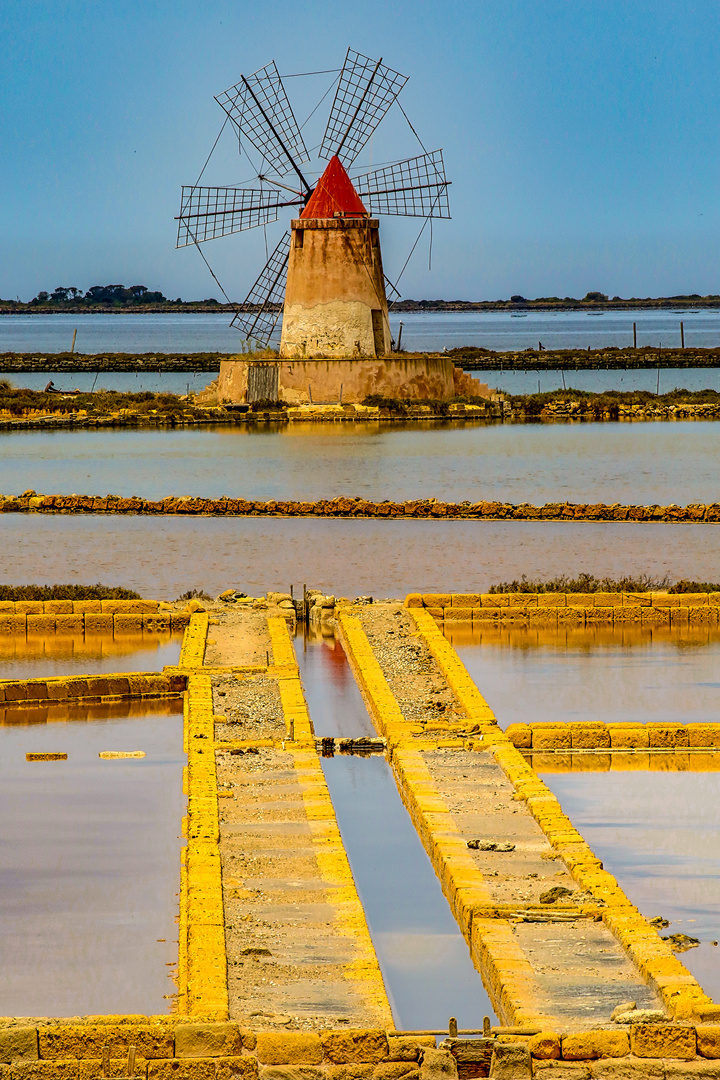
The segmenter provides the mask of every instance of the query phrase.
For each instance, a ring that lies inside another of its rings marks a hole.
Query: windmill
[[[389,354],[391,347],[386,286],[392,288],[383,274],[377,214],[424,218],[423,227],[433,218],[449,218],[448,188],[441,150],[427,152],[352,176],[354,162],[406,84],[407,76],[348,48],[317,155],[328,163],[318,180],[309,179],[303,168],[311,159],[274,60],[215,97],[238,136],[239,146],[250,144],[263,160],[254,182],[230,187],[183,186],[176,247],[202,244],[210,240],[276,222],[282,213],[295,209],[298,214],[275,247],[231,323],[248,340],[267,346],[277,337],[277,323],[284,304],[280,357],[377,357]]]

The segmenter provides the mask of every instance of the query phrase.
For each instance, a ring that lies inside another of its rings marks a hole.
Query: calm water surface
[[[511,723],[582,721],[600,720],[607,722],[717,722],[720,715],[720,630],[700,627],[677,630],[643,631],[631,629],[507,630],[496,628],[468,633],[445,631],[504,729]]]
[[[402,597],[411,591],[486,591],[492,583],[511,580],[525,574],[550,578],[562,573],[591,572],[600,576],[648,572],[673,579],[717,580],[720,548],[720,529],[713,525],[380,521],[257,519],[34,516],[29,531],[27,516],[4,514],[0,519],[0,580],[12,582],[103,582],[131,587],[144,596],[173,600],[190,588],[202,587],[215,596],[228,587],[241,588],[251,596],[304,583],[340,596]]]
[[[150,1014],[167,1013],[175,986],[168,974],[177,961],[177,922],[180,848],[179,825],[185,807],[182,792],[182,715],[166,707],[165,715],[136,718],[131,715],[106,721],[0,725],[0,845],[4,854],[0,871],[0,1015],[51,1016],[133,1013]],[[145,759],[99,760],[98,753],[103,750],[144,750]],[[67,752],[68,761],[26,762],[28,752]]]
[[[398,1028],[414,1029],[437,1028],[455,1015],[461,1027],[478,1028],[484,1015],[494,1016],[490,1002],[431,864],[398,793],[393,774],[383,754],[366,757],[339,755],[322,759],[323,769],[393,1010],[393,1017]],[[295,645],[303,683],[316,734],[355,737],[376,733],[340,643],[330,639],[297,637]]]
[[[160,671],[164,666],[178,663],[183,634],[108,635],[104,634],[36,635],[0,635],[0,679],[16,679],[39,678],[79,674],[99,674],[134,671]]]
[[[390,313],[393,337],[403,322],[402,345],[409,351],[432,351],[474,345],[498,351],[518,350],[543,344],[544,348],[599,348],[611,345],[620,347],[633,345],[632,324],[637,323],[638,345],[680,346],[680,321],[684,321],[686,346],[713,347],[720,344],[720,310],[693,311],[690,305],[685,310],[664,311],[642,310],[604,313],[572,312],[513,314],[506,312],[466,313]],[[169,314],[25,315],[0,315],[0,352],[44,350],[49,353],[67,351],[71,348],[73,329],[78,328],[76,351],[80,353],[121,352],[239,352],[242,342],[240,333],[229,327],[230,316],[223,314]]]
[[[563,808],[610,873],[614,875],[630,898],[648,918],[661,914],[672,924],[660,934],[684,933],[700,939],[701,945],[678,956],[715,1002],[720,997],[720,949],[711,943],[720,939],[720,773],[632,773],[588,773],[544,774],[543,780],[559,798]]]
[[[253,499],[312,499],[351,494],[381,501],[428,497],[451,501],[499,500],[536,503],[570,501],[587,502],[676,503],[720,501],[720,474],[717,465],[720,442],[720,424],[692,422],[632,424],[441,426],[426,430],[378,425],[308,424],[261,431],[237,428],[167,431],[90,431],[8,432],[0,434],[1,486],[4,494],[17,494],[31,487],[39,492],[137,495],[148,498],[176,495],[247,497]]]

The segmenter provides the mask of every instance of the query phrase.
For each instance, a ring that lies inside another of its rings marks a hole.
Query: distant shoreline
[[[392,305],[390,314],[419,313],[427,312],[438,313],[504,312],[517,313],[569,311],[590,311],[599,312],[655,310],[669,311],[706,310],[720,309],[720,296],[714,297],[655,298],[594,301],[565,299],[561,300],[486,301],[404,300]],[[231,316],[238,311],[257,311],[255,306],[239,304],[167,303],[125,306],[111,305],[95,305],[14,303],[0,300],[0,315],[75,315],[109,314],[126,315],[161,314],[223,314]],[[276,304],[271,310],[281,310]]]

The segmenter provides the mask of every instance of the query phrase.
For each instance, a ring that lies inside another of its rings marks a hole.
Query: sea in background
[[[714,347],[720,344],[720,310],[685,309],[669,311],[644,310],[615,312],[566,311],[556,312],[391,313],[391,329],[396,340],[402,320],[402,346],[409,351],[440,351],[470,344],[498,351],[522,350],[542,343],[545,349],[621,347],[632,344],[632,322],[637,324],[638,345],[680,346],[680,321],[684,322],[686,347]],[[146,353],[239,352],[242,344],[239,333],[230,327],[227,314],[178,313],[174,314],[0,315],[0,352],[42,352],[48,355],[47,372],[53,372],[52,354],[70,349],[74,328],[78,331],[75,351],[86,354],[107,352]],[[181,393],[200,389],[213,378],[210,373],[125,373],[76,373],[65,376],[60,388],[103,389]],[[658,390],[657,371],[577,371],[565,375],[565,384],[581,390]],[[563,388],[563,374],[559,371],[476,372],[472,374],[481,381],[509,393],[528,393]],[[720,390],[720,369],[666,369],[660,371],[660,393],[676,388]],[[48,381],[44,373],[7,375],[13,384],[41,390]]]

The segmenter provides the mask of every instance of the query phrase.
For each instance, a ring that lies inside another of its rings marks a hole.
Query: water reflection
[[[7,581],[101,581],[128,586],[145,596],[171,600],[192,587],[203,587],[214,596],[231,586],[255,596],[269,589],[286,591],[291,583],[307,583],[327,593],[344,596],[402,597],[412,591],[443,592],[487,591],[491,583],[527,576],[590,573],[613,576],[648,572],[711,581],[717,576],[720,528],[714,525],[494,522],[357,521],[298,519],[260,519],[34,516],[31,531],[26,516],[4,514],[0,520],[0,577]]]
[[[76,674],[100,674],[132,671],[160,671],[164,666],[177,664],[182,641],[182,632],[114,634],[88,632],[73,634],[0,634],[0,680],[40,678]]]
[[[0,913],[0,1015],[154,1014],[168,1012],[174,984],[168,976],[177,960],[177,899],[181,817],[185,809],[182,793],[182,718],[173,704],[154,702],[151,709],[133,707],[121,717],[112,707],[101,717],[92,705],[82,719],[96,722],[37,723],[36,710],[27,710],[26,719],[0,725]],[[101,761],[97,753],[107,750],[144,750],[144,759]],[[25,756],[27,752],[67,752],[67,761],[27,762]]]
[[[720,653],[720,629],[703,627],[677,629],[640,627],[534,628],[480,627],[445,630],[503,728],[512,723],[554,722],[592,720],[611,722],[717,722],[720,711],[720,686],[717,676]]]
[[[38,492],[134,495],[152,499],[173,495],[305,500],[355,495],[380,501],[430,497],[450,501],[496,500],[539,504],[558,501],[657,504],[720,501],[720,479],[716,465],[717,425],[687,421],[638,424],[517,425],[438,423],[428,429],[378,424],[300,424],[259,430],[236,427],[171,430],[103,430],[2,432],[3,493],[15,495],[31,487]]]
[[[672,924],[660,934],[682,933],[701,939],[701,946],[681,954],[680,959],[714,1000],[720,1000],[720,948],[712,943],[720,940],[720,833],[719,826],[720,774],[614,773],[592,774],[543,774],[543,779],[559,799],[564,810],[631,899],[647,917],[662,915]]]

